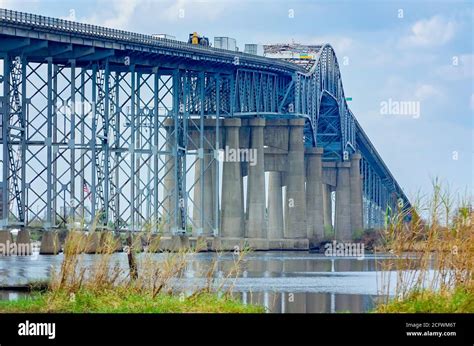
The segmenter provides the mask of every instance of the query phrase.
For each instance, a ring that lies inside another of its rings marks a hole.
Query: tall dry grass
[[[66,293],[72,295],[82,290],[94,293],[114,289],[124,289],[131,292],[149,295],[152,299],[161,294],[184,294],[194,297],[204,293],[217,293],[221,296],[232,296],[235,281],[241,271],[242,263],[248,251],[243,250],[234,255],[232,265],[223,273],[218,263],[223,253],[217,253],[207,265],[200,261],[201,267],[195,275],[201,282],[193,287],[185,286],[180,284],[189,266],[194,265],[197,254],[207,245],[199,240],[195,247],[181,248],[171,252],[165,252],[159,255],[162,238],[160,234],[152,233],[153,226],[145,226],[143,231],[128,237],[132,240],[125,248],[123,253],[116,253],[117,247],[117,240],[112,232],[93,231],[87,237],[83,232],[75,230],[70,231],[66,239],[64,247],[64,258],[59,269],[53,271],[50,284],[50,292],[54,298],[55,292],[62,295]],[[88,248],[91,236],[95,232],[100,242],[95,255],[85,255],[84,251]],[[125,259],[128,255],[128,263],[134,262],[134,266],[121,266],[118,260],[121,255]],[[92,256],[92,264],[86,263],[85,256]],[[218,278],[217,271],[222,274]]]
[[[379,249],[383,253],[388,253],[392,255],[393,259],[384,259],[378,263],[380,274],[379,290],[389,299],[390,293],[394,294],[400,301],[410,293],[427,291],[436,292],[453,292],[460,287],[474,293],[474,237],[473,212],[468,198],[461,198],[455,199],[450,191],[435,180],[433,184],[433,191],[431,195],[424,198],[417,198],[411,210],[398,212],[391,216],[387,215],[386,227],[382,234],[384,245]],[[406,222],[410,216],[411,220]]]

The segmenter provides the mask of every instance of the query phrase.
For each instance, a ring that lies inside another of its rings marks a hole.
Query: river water
[[[306,252],[255,252],[246,255],[241,267],[241,272],[233,284],[233,291],[243,302],[264,305],[269,312],[284,313],[365,312],[371,310],[378,299],[382,299],[381,288],[380,262],[389,259],[385,256],[366,254],[363,259],[343,257],[327,257],[321,254],[314,254]],[[24,284],[31,281],[48,279],[54,267],[58,269],[64,255],[48,256],[35,254],[28,257],[13,256],[9,257],[0,257],[0,286],[11,286]],[[184,287],[193,287],[205,283],[204,271],[217,255],[212,253],[193,254],[181,282]],[[237,257],[231,253],[218,255],[216,277],[225,276]],[[26,293],[0,290],[0,299],[17,299]],[[127,256],[123,253],[115,253],[113,258],[122,268],[127,268]],[[83,255],[84,264],[91,264],[101,255]],[[165,254],[154,254],[158,258],[164,258]]]

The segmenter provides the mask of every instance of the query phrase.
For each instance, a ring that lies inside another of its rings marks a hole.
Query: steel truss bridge
[[[347,105],[335,52],[330,45],[321,45],[317,58],[306,68],[289,62],[236,52],[192,45],[182,42],[25,13],[0,9],[0,53],[2,173],[2,203],[1,228],[41,227],[52,229],[66,223],[68,218],[97,221],[101,225],[117,230],[137,230],[150,223],[171,222],[177,230],[196,225],[190,211],[191,207],[205,219],[204,210],[199,210],[193,192],[198,185],[202,189],[205,172],[212,169],[219,176],[219,166],[212,151],[201,148],[222,148],[218,118],[304,119],[304,146],[323,148],[322,162],[345,162],[358,152],[361,156],[360,171],[362,182],[364,227],[371,228],[382,225],[384,211],[409,208],[409,201]],[[205,121],[214,120],[215,130],[213,138],[204,135]],[[214,217],[210,218],[216,232],[219,227],[218,204]],[[214,198],[219,199],[219,179],[215,179]],[[194,172],[198,163],[200,172],[201,179],[197,179]]]

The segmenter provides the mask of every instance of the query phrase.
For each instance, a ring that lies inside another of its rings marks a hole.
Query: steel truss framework
[[[2,124],[2,200],[4,204],[1,227],[34,226],[42,219],[41,227],[54,228],[72,221],[89,223],[94,219],[102,226],[117,230],[138,230],[148,225],[157,231],[168,225],[175,231],[198,227],[188,211],[203,205],[204,193],[215,193],[214,200],[219,201],[219,179],[214,179],[214,191],[201,193],[201,204],[194,200],[193,192],[198,183],[204,192],[203,178],[208,170],[214,170],[213,175],[219,178],[219,164],[215,163],[216,151],[220,146],[219,122],[215,120],[214,138],[205,137],[204,120],[231,117],[306,117],[305,145],[324,147],[324,161],[346,161],[356,152],[362,153],[361,173],[363,177],[364,221],[367,228],[381,226],[386,208],[409,208],[408,200],[347,106],[336,56],[331,46],[323,45],[309,71],[293,64],[245,54],[189,45],[185,43],[0,9],[1,106]],[[220,203],[215,203],[214,215],[204,215],[204,210],[198,210],[204,220],[218,233]],[[199,175],[194,172],[198,161],[200,165]]]
[[[308,119],[305,130],[306,146],[318,146],[324,148],[323,161],[348,161],[353,153],[358,152],[362,153],[362,161],[360,167],[363,180],[364,228],[379,228],[384,224],[386,212],[392,212],[399,209],[406,209],[410,207],[409,201],[375,149],[348,107],[344,93],[340,71],[335,53],[330,45],[323,45],[308,72],[296,72],[293,86],[296,114],[301,113]]]

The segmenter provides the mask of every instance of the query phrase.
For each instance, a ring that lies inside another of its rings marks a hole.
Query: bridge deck
[[[304,72],[303,68],[295,64],[288,62],[254,55],[241,52],[235,52],[227,50],[190,44],[180,41],[162,38],[157,38],[150,35],[136,33],[86,24],[3,9],[0,9],[0,34],[8,36],[53,42],[94,47],[99,50],[104,49],[163,56],[180,58],[191,60],[196,66],[200,61],[213,64],[236,65],[244,67],[292,74],[297,71]],[[74,58],[74,55],[62,54],[63,59]]]

